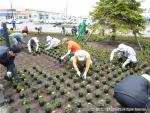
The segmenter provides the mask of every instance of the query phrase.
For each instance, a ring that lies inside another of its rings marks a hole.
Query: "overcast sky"
[[[31,9],[40,10],[56,12],[64,13],[66,6],[67,3],[67,7],[68,11],[67,9],[68,14],[70,14],[76,16],[85,16],[89,14],[89,13],[93,8],[98,0],[11,0],[12,2],[12,7],[16,9],[27,9],[27,8]],[[10,0],[0,0],[0,9],[5,8],[10,8]]]

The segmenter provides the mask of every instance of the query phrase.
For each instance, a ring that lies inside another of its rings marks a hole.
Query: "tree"
[[[112,40],[115,40],[116,36],[116,34],[117,30],[121,28],[124,29],[132,30],[136,37],[137,32],[139,35],[140,30],[143,30],[145,27],[145,21],[142,17],[141,14],[143,11],[140,7],[140,3],[135,0],[99,0],[101,1],[97,2],[95,9],[89,14],[93,17],[93,21],[97,21],[98,23],[99,24],[104,26],[104,24],[108,28],[112,30]]]

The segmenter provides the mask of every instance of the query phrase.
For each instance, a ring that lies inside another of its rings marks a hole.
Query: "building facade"
[[[11,19],[13,17],[16,19],[29,19],[33,20],[37,19],[41,20],[40,19],[42,20],[43,18],[43,20],[52,18],[52,17],[56,18],[54,17],[62,17],[63,15],[62,13],[58,13],[45,11],[36,10],[26,9],[23,11],[19,11],[15,9],[10,10],[12,9],[0,9],[0,19]]]

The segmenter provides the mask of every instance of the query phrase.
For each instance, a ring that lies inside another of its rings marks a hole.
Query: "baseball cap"
[[[11,46],[9,50],[13,52],[14,53],[20,53],[21,52],[21,48],[19,46],[13,45],[12,48]]]
[[[63,38],[62,41],[62,43],[64,43],[69,40],[67,38]]]
[[[124,51],[124,48],[127,46],[124,44],[119,44],[118,49],[120,51]]]
[[[75,55],[77,55],[79,61],[84,61],[86,57],[86,52],[84,50],[80,50],[78,51],[77,51]]]

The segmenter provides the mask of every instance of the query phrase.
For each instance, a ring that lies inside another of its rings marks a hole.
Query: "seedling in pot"
[[[71,105],[69,103],[65,108],[65,113],[72,113],[73,111],[73,109]]]
[[[99,98],[101,93],[100,90],[96,89],[98,90],[95,90],[95,97],[98,98]]]
[[[52,105],[50,103],[46,103],[44,107],[45,113],[51,113],[52,109]]]
[[[108,85],[104,85],[103,90],[104,88],[104,93],[108,93],[109,91],[109,86]]]
[[[39,104],[41,107],[44,106],[45,102],[43,98],[43,96],[39,96],[39,100],[38,98]]]
[[[92,96],[89,92],[86,96],[86,100],[87,102],[91,102],[92,100]]]
[[[52,86],[49,86],[47,90],[47,94],[51,94],[53,91],[53,90]]]
[[[60,86],[60,94],[63,95],[65,94],[65,91],[64,86]]]
[[[57,95],[56,96],[56,92],[53,91],[51,94],[51,96],[54,100],[55,99]]]
[[[82,81],[80,85],[81,88],[85,87],[87,83],[85,82],[87,81]]]
[[[80,89],[79,92],[79,97],[81,97],[85,96],[85,91],[82,89]]]
[[[91,93],[92,89],[91,91],[92,87],[89,85],[86,86],[87,93]]]
[[[95,88],[98,89],[100,86],[100,81],[97,80],[95,84]]]
[[[111,98],[109,94],[106,94],[105,97],[106,103],[109,104],[110,104],[111,100]]]
[[[94,112],[93,105],[90,103],[88,103],[88,113],[93,113]]]
[[[47,81],[44,83],[44,87],[47,88],[49,87],[49,83]]]
[[[67,92],[66,95],[68,99],[68,101],[72,101],[73,97],[72,93],[71,92]]]
[[[82,103],[80,99],[76,99],[78,100],[75,100],[75,103],[78,108],[81,108],[82,107]]]
[[[104,108],[105,105],[105,101],[102,99],[98,101],[97,106],[99,108]]]
[[[76,84],[73,86],[73,90],[76,91],[78,90],[80,86],[78,85],[80,84]]]
[[[55,104],[56,108],[60,108],[61,106],[61,98],[57,98],[56,100],[55,98]]]

